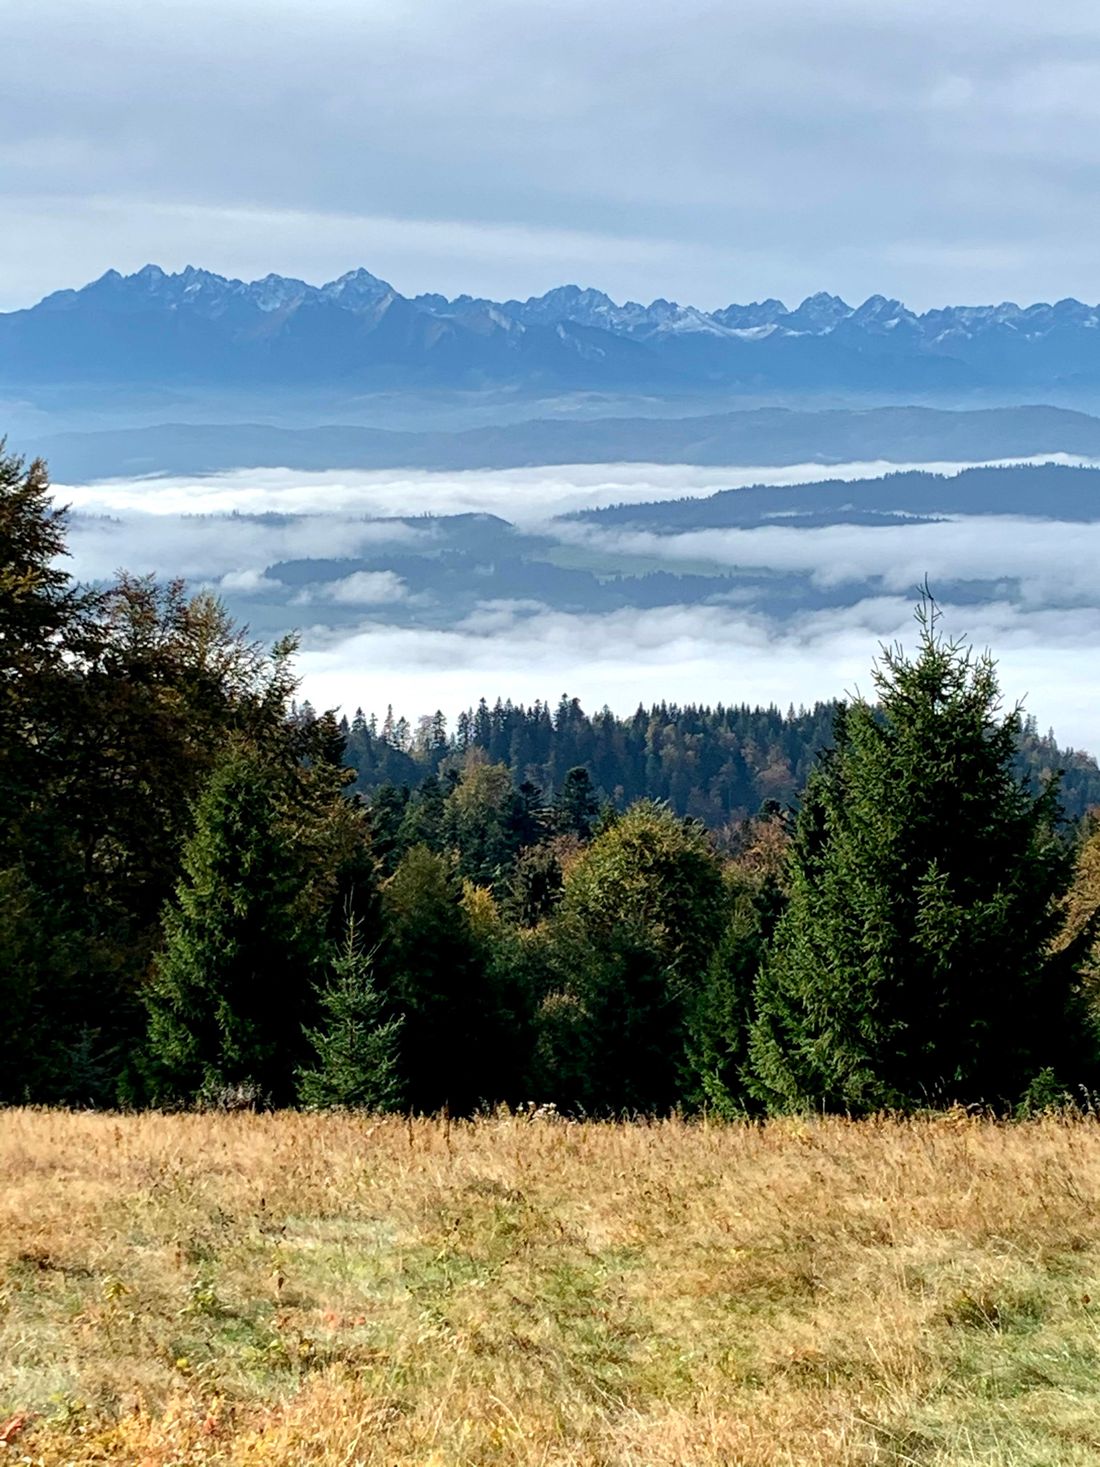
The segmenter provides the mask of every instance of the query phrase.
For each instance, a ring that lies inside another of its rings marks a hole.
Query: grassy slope
[[[0,1120],[0,1442],[0,1462],[184,1464],[610,1464],[620,1467],[991,1463],[1067,1467],[1100,1462],[1100,1126],[1051,1121],[1009,1128],[958,1117],[907,1124],[790,1123],[751,1127],[573,1125],[503,1118],[466,1126],[301,1116],[115,1117],[13,1111]]]

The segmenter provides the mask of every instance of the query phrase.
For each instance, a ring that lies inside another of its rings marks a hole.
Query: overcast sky
[[[1090,0],[723,0],[285,0],[16,0],[3,6],[4,79],[0,94],[0,309],[29,304],[47,291],[151,260],[173,269],[190,262],[248,278],[274,271],[320,281],[362,264],[411,294],[423,289],[524,296],[569,279],[647,301],[658,294],[709,307],[776,294],[790,302],[821,288],[859,299],[879,290],[921,308],[936,303],[1100,297],[1095,243],[1100,227],[1100,7]]]

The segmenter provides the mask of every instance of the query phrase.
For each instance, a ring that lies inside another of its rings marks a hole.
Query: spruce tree
[[[754,1012],[754,988],[760,964],[784,902],[783,891],[771,876],[751,885],[740,870],[729,875],[730,915],[695,993],[689,1009],[686,1078],[687,1097],[692,1104],[726,1117],[741,1116],[754,1107],[744,1076]]]
[[[444,828],[446,811],[444,782],[433,772],[428,775],[418,789],[409,795],[397,831],[396,842],[402,852],[422,843],[437,852],[444,845]]]
[[[502,887],[510,876],[519,842],[514,820],[517,798],[508,768],[502,764],[492,764],[471,760],[461,779],[446,798],[444,827],[449,843],[457,854],[459,875],[481,885]]]
[[[0,437],[0,710],[5,714],[0,724],[5,736],[0,753],[8,754],[8,741],[21,731],[21,704],[46,669],[56,666],[79,614],[88,607],[88,598],[79,592],[57,560],[66,554],[66,512],[53,504],[46,465],[41,459],[30,463],[5,451],[5,440]]]
[[[579,766],[569,769],[552,806],[552,814],[555,827],[559,832],[573,835],[582,840],[588,840],[592,834],[600,811],[600,803],[587,768]]]
[[[400,1036],[401,1070],[408,1104],[417,1111],[430,1112],[447,1108],[454,1114],[469,1112],[481,1102],[501,1099],[492,1092],[498,1017],[463,899],[463,890],[454,858],[419,845],[405,854],[381,892],[385,939],[378,959],[388,1001],[405,1016]]]
[[[741,1116],[757,1107],[746,1084],[748,1047],[754,1014],[754,990],[760,965],[786,902],[785,876],[790,843],[789,814],[774,801],[767,801],[755,819],[745,821],[733,836],[736,852],[725,871],[729,908],[726,926],[692,1000],[688,1023],[687,1099],[690,1103],[724,1116]]]
[[[545,843],[528,846],[522,850],[517,860],[506,899],[506,908],[518,924],[524,928],[532,928],[551,915],[561,901],[564,887],[564,878],[560,854],[553,844]]]
[[[944,1102],[1010,1103],[1048,1066],[1065,1079],[1081,1078],[1086,1038],[1075,977],[1083,942],[1052,950],[1065,916],[1060,905],[1072,875],[1072,851],[1060,835],[1056,778],[1036,792],[1013,771],[1021,720],[1018,708],[1003,716],[994,662],[940,633],[936,604],[927,596],[918,607],[919,652],[909,661],[899,647],[885,648],[873,674],[877,704],[858,697],[836,720],[834,745],[813,770],[798,818],[789,870],[790,899],[756,986],[757,1016],[750,1043],[755,1093],[772,1109],[811,1107],[851,1112]]]
[[[299,1072],[299,1100],[312,1108],[354,1108],[375,1111],[395,1110],[401,1101],[398,1049],[401,1017],[387,1017],[385,1001],[373,982],[373,955],[365,948],[359,923],[352,912],[348,917],[344,939],[331,964],[331,977],[319,994],[320,1022],[316,1028],[305,1031],[315,1057],[312,1066]]]
[[[183,852],[183,872],[165,919],[166,939],[149,995],[151,1086],[158,1099],[191,1100],[243,1085],[281,1105],[293,1100],[295,1072],[303,1052],[303,1024],[310,1016],[312,984],[323,949],[325,913],[315,911],[298,850],[282,814],[283,774],[250,749],[235,749],[214,772],[196,808],[194,831]]]
[[[67,764],[72,731],[71,710],[88,619],[97,608],[98,598],[77,588],[59,562],[67,553],[65,512],[53,503],[46,466],[40,459],[30,463],[5,451],[5,440],[0,437],[0,867],[25,864],[47,889],[56,881],[59,850],[67,846],[67,812],[60,813],[51,786]]]
[[[513,798],[509,821],[510,832],[517,852],[535,845],[544,839],[547,833],[548,812],[541,788],[531,780],[525,779],[519,785]]]

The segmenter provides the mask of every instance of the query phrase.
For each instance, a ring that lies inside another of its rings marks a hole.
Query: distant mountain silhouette
[[[336,425],[291,429],[258,424],[173,424],[52,434],[20,440],[22,449],[45,456],[58,482],[167,473],[200,474],[235,468],[284,467],[297,470],[411,468],[444,470],[503,469],[545,464],[635,462],[712,466],[826,464],[863,460],[907,464],[1024,458],[1062,453],[1100,460],[1100,419],[1077,411],[1041,406],[949,411],[914,406],[814,411],[768,408],[681,418],[610,418],[591,420],[537,420],[457,431],[399,431]]]
[[[320,287],[274,275],[247,283],[191,267],[172,275],[150,264],[130,277],[112,271],[80,289],[58,291],[29,309],[0,314],[0,384],[195,384],[230,387],[463,388],[510,385],[568,390],[658,391],[741,389],[930,391],[952,389],[1068,387],[1100,383],[1100,309],[1070,299],[1051,304],[944,307],[916,314],[895,300],[874,295],[857,307],[822,292],[791,309],[774,299],[707,312],[665,300],[619,304],[600,291],[568,284],[522,302],[424,294],[410,300],[362,268]]]

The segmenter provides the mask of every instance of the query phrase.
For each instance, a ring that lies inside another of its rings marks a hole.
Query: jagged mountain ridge
[[[898,301],[875,295],[856,307],[826,292],[811,296],[792,309],[775,298],[708,311],[666,300],[617,303],[602,291],[568,284],[524,301],[424,294],[409,299],[363,268],[321,286],[272,274],[248,283],[192,267],[172,275],[150,264],[129,277],[113,270],[80,289],[56,291],[31,308],[0,315],[0,381],[182,381],[239,383],[473,386],[504,382],[602,388],[793,387],[912,388],[1061,385],[1100,382],[1100,309],[1069,298],[1052,304],[941,307],[916,314]]]

